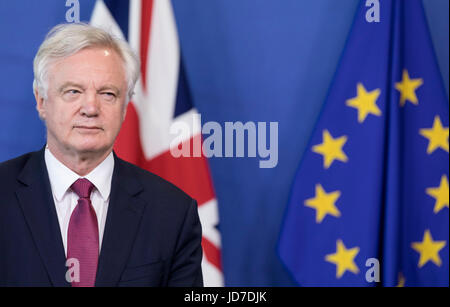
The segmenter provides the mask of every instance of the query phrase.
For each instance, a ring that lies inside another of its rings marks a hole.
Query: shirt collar
[[[111,183],[114,166],[114,160],[112,152],[93,170],[87,175],[82,177],[71,170],[57,159],[47,147],[45,150],[45,160],[52,190],[57,201],[61,201],[64,195],[73,183],[80,178],[87,178],[96,188],[105,202],[109,197],[111,189]]]

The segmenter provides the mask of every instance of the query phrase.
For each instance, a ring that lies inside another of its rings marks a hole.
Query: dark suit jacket
[[[152,174],[120,159],[114,154],[115,164],[112,179],[111,193],[102,245],[100,252],[95,286],[202,286],[201,261],[202,257],[201,240],[201,227],[198,216],[196,201],[171,184]],[[70,286],[65,277],[68,269],[57,216],[42,149],[0,164],[0,286]]]

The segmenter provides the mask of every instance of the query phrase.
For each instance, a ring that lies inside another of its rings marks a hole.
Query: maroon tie
[[[93,287],[95,283],[99,251],[99,243],[98,224],[96,214],[90,200],[90,194],[94,186],[89,180],[82,178],[74,182],[71,187],[74,192],[79,196],[78,203],[71,216],[68,229],[67,258],[77,260],[76,263],[80,265],[73,269],[79,269],[79,282],[76,281],[76,278],[72,280],[72,287]]]

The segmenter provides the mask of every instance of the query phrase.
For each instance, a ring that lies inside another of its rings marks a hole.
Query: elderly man
[[[131,96],[140,71],[138,59],[126,43],[97,28],[84,24],[66,24],[53,28],[40,47],[34,61],[34,89],[39,116],[45,122],[47,130],[47,144],[39,151],[30,153],[0,164],[0,286],[202,286],[201,257],[201,231],[196,202],[176,187],[154,175],[120,159],[113,153],[113,145],[125,116],[127,103]]]

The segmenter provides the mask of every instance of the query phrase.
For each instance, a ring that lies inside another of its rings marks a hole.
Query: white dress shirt
[[[87,178],[95,187],[91,194],[91,202],[97,216],[99,231],[99,252],[101,247],[107,212],[110,197],[111,183],[114,166],[114,160],[112,152],[93,170],[85,176],[81,177],[63,164],[46,148],[45,151],[45,161],[49,177],[62,237],[62,239],[66,255],[67,255],[67,235],[69,223],[71,215],[77,204],[79,196],[69,188],[78,178]]]

